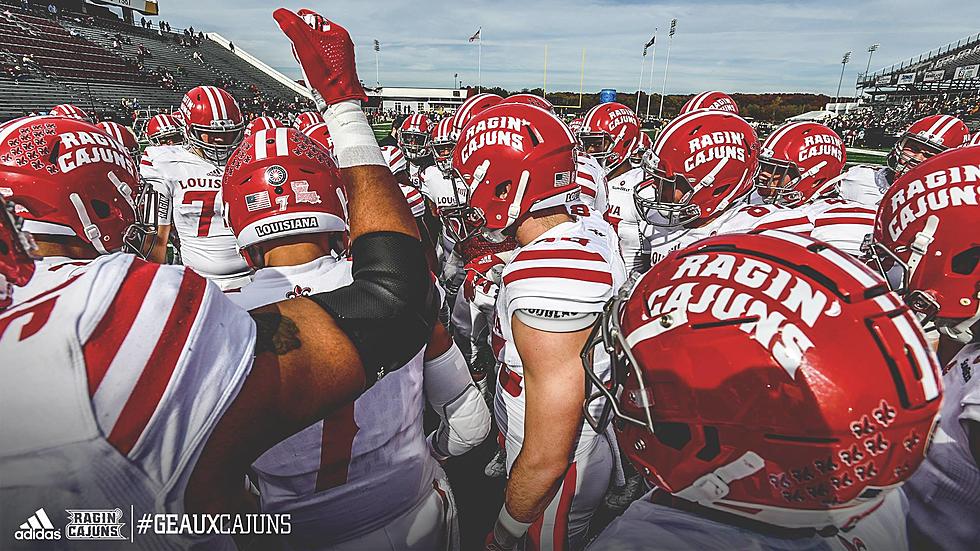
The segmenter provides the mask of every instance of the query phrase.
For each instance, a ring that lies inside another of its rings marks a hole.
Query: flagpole
[[[647,102],[645,118],[649,119],[650,115],[650,111],[654,78],[655,61],[657,44],[656,43],[656,36],[659,29],[655,28],[653,51],[651,57],[651,67],[650,71]]]
[[[479,31],[478,56],[478,93],[482,93],[482,26]]]
[[[663,106],[669,66],[669,58],[673,36],[675,31],[676,23],[676,19],[672,19],[668,40],[668,47],[665,62],[665,69],[662,90],[659,110],[658,119],[662,119]]]
[[[641,96],[642,84],[644,73],[645,66],[646,48],[644,48],[643,54],[641,57],[641,68],[638,87],[636,101],[635,113],[639,118],[639,108]]]
[[[546,99],[547,91],[547,74],[548,52],[548,46],[549,45],[545,44],[544,49],[544,71],[543,80],[542,97]]]

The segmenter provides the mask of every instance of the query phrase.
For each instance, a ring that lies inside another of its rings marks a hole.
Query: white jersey
[[[953,550],[976,549],[980,538],[980,471],[970,449],[969,435],[965,428],[965,421],[980,423],[980,344],[973,343],[964,347],[945,368],[943,378],[944,397],[940,417],[940,422],[925,461],[902,488],[910,502],[909,524],[912,529],[928,538],[937,548]]]
[[[885,191],[891,186],[892,172],[888,167],[874,167],[860,165],[849,168],[842,176],[838,186],[840,197],[866,206],[877,207],[881,200]]]
[[[695,514],[651,502],[649,494],[631,504],[624,514],[613,520],[589,547],[588,551],[712,550],[775,551],[908,551],[908,544],[904,529],[904,517],[907,507],[900,492],[892,491],[877,510],[861,520],[853,529],[828,537],[819,536],[788,538],[767,534],[701,517]]]
[[[239,278],[250,270],[240,254],[235,236],[225,223],[223,216],[224,207],[221,198],[221,184],[224,168],[200,157],[182,146],[154,146],[146,149],[140,163],[140,174],[160,195],[159,225],[173,225],[180,239],[180,255],[183,263],[202,275],[219,283],[223,279]]]
[[[383,527],[413,508],[419,501],[431,493],[433,481],[441,475],[440,467],[430,454],[422,427],[423,399],[423,349],[410,363],[384,377],[350,405],[279,443],[256,460],[252,466],[257,479],[263,512],[292,514],[292,532],[287,542],[298,548],[320,548],[359,537]],[[243,308],[250,309],[286,299],[334,290],[352,282],[350,261],[324,257],[300,266],[262,268],[256,272],[252,283],[227,296]]]
[[[805,214],[773,205],[746,205],[731,207],[720,215],[703,226],[695,228],[668,228],[644,224],[644,238],[650,249],[651,265],[658,263],[671,252],[688,246],[696,241],[717,235],[765,229],[778,229],[789,232],[808,234],[812,231],[812,224]]]
[[[814,226],[808,234],[815,239],[825,242],[853,256],[861,256],[861,246],[866,236],[873,232],[876,213],[874,208],[843,199],[820,199],[793,209],[789,209],[805,214]]]
[[[418,218],[424,216],[426,209],[425,201],[423,196],[419,190],[413,187],[399,184],[399,187],[405,197],[413,217]]]
[[[633,195],[635,187],[645,180],[645,176],[641,168],[636,168],[608,181],[608,208],[605,214],[606,219],[612,226],[619,238],[620,250],[628,271],[632,272],[642,269],[644,263],[642,258],[649,253],[648,243],[642,237],[640,216],[636,208]]]
[[[217,423],[237,395],[251,368],[256,329],[252,319],[203,278],[184,267],[148,263],[119,252],[89,261],[46,259],[38,263],[37,276],[15,295],[17,303],[0,314],[0,442],[0,496],[4,539],[37,509],[45,506],[59,529],[64,527],[64,509],[111,508],[134,504],[135,513],[184,513],[184,492],[199,457]],[[235,549],[230,537],[194,540],[148,534],[135,537],[138,547],[157,549]],[[115,549],[111,542],[102,542],[95,547]]]
[[[520,249],[504,269],[496,306],[497,310],[492,338],[497,358],[503,364],[497,382],[495,409],[498,426],[511,447],[523,443],[525,399],[522,362],[511,332],[511,318],[522,311],[539,318],[561,321],[581,318],[585,326],[601,312],[605,303],[625,281],[626,273],[621,258],[609,247],[610,239],[593,223],[583,218],[554,227]],[[597,374],[602,380],[608,377],[609,361],[598,354],[594,362]],[[588,423],[583,422],[583,434],[578,447],[590,444],[588,436],[596,437]],[[516,457],[507,454],[508,470]],[[602,404],[596,404],[596,416]]]
[[[602,215],[607,211],[609,204],[609,194],[605,171],[599,163],[593,157],[583,154],[578,154],[576,158],[577,162],[576,181],[581,190],[581,200],[593,211]]]

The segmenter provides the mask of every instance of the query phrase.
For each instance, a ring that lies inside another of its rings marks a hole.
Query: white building
[[[383,87],[375,89],[370,89],[366,92],[369,97],[369,107],[377,108],[402,114],[421,112],[425,113],[430,112],[439,113],[447,111],[455,111],[467,97],[468,89],[390,87]]]

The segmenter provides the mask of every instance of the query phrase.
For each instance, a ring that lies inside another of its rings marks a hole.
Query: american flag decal
[[[571,173],[567,171],[563,172],[559,172],[555,174],[554,187],[562,187],[571,184]]]
[[[249,212],[252,212],[257,210],[271,208],[271,203],[268,191],[263,191],[246,195],[245,200],[246,207]]]

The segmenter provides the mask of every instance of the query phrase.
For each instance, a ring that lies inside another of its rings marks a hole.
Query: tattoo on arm
[[[266,352],[271,352],[278,356],[282,356],[301,347],[302,343],[299,334],[299,328],[293,320],[276,312],[261,312],[252,314],[257,330],[255,349],[256,355]]]

